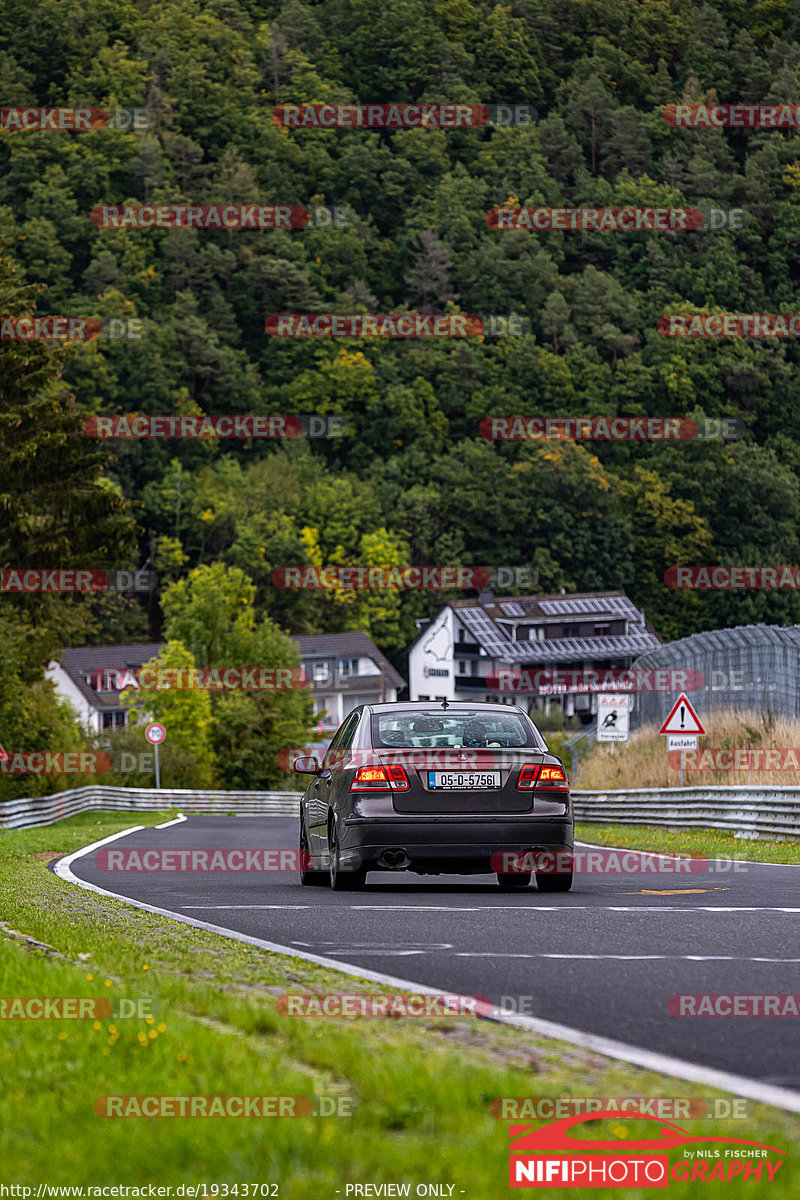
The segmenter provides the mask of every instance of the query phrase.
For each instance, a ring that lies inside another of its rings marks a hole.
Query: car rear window
[[[456,712],[438,711],[431,713],[408,710],[372,714],[372,741],[374,747],[429,748],[439,747],[448,748],[534,747],[545,750],[545,745],[536,735],[530,724],[515,713],[460,710]]]

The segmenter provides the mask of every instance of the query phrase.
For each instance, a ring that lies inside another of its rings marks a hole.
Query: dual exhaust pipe
[[[390,849],[383,852],[378,861],[378,865],[387,869],[396,870],[405,870],[410,864],[410,859],[405,849]]]

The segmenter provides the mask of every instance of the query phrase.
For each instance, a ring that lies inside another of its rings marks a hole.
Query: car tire
[[[531,881],[532,874],[529,870],[524,872],[504,873],[498,872],[496,873],[498,885],[502,888],[508,890],[517,890],[527,888]]]
[[[308,841],[304,822],[301,816],[300,828],[299,851],[300,866],[299,870],[301,886],[325,886],[328,882],[328,873],[305,867],[305,856],[309,854]]]
[[[340,867],[340,850],[335,822],[331,821],[329,828],[329,884],[332,891],[357,891],[363,888],[366,880],[366,869],[362,866],[353,871],[343,871]]]
[[[557,892],[569,892],[572,888],[574,875],[572,869],[567,873],[536,873],[537,889],[542,892],[556,893]]]

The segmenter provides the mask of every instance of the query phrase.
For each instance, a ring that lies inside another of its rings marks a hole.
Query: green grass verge
[[[696,853],[711,858],[725,858],[800,865],[800,842],[737,838],[733,832],[714,829],[679,829],[671,830],[658,827],[585,823],[579,821],[576,825],[576,839],[594,844],[667,853]]]
[[[346,1183],[411,1183],[452,1183],[456,1200],[493,1200],[507,1190],[507,1123],[490,1116],[489,1103],[499,1096],[567,1096],[722,1097],[720,1092],[658,1076],[565,1044],[474,1019],[354,1020],[288,1018],[275,1011],[275,996],[284,991],[377,991],[372,985],[288,956],[275,955],[135,909],[64,883],[46,869],[47,860],[130,825],[163,821],[164,814],[98,816],[91,814],[42,829],[0,832],[0,996],[67,996],[150,997],[159,1003],[156,1021],[81,1022],[4,1020],[0,1026],[0,1175],[5,1183],[98,1185],[278,1183],[281,1198],[343,1197]],[[109,1119],[94,1115],[94,1101],[102,1095],[313,1095],[318,1086],[343,1088],[358,1103],[351,1117],[286,1119]],[[788,1159],[770,1186],[770,1196],[786,1200],[797,1191],[800,1117],[747,1102],[747,1120],[679,1120],[691,1132],[751,1139],[786,1149]],[[625,1118],[582,1127],[591,1136],[636,1137],[643,1122]],[[671,1182],[671,1195],[689,1197],[697,1184]],[[728,1189],[753,1196],[758,1184],[733,1182]],[[630,1192],[611,1188],[602,1194],[629,1200]]]

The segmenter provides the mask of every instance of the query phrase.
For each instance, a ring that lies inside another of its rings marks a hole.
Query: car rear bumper
[[[521,817],[512,813],[496,817],[455,818],[446,816],[368,818],[350,817],[341,822],[339,836],[342,867],[354,870],[363,865],[372,870],[391,869],[379,861],[386,852],[404,851],[410,861],[404,869],[435,873],[444,872],[489,873],[494,871],[493,857],[505,852],[515,854],[541,850],[568,852],[574,848],[574,826],[571,816]]]

